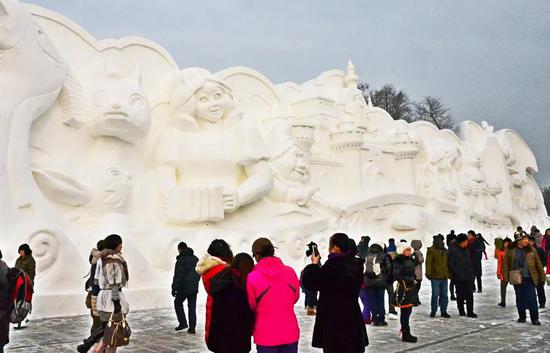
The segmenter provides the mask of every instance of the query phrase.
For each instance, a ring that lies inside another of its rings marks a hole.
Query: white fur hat
[[[398,246],[397,249],[397,253],[399,254],[403,254],[404,251],[408,248],[412,248],[409,243],[405,241],[406,242],[401,241]]]

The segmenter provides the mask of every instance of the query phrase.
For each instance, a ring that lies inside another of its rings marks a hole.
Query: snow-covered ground
[[[478,319],[463,318],[458,316],[455,302],[450,302],[449,307],[450,319],[429,318],[429,308],[431,288],[428,281],[423,282],[420,294],[422,305],[414,309],[412,319],[412,332],[420,338],[417,344],[403,344],[397,335],[399,328],[399,320],[388,320],[389,327],[367,327],[370,341],[369,352],[403,352],[407,351],[434,352],[550,352],[550,310],[541,309],[541,326],[533,326],[528,322],[524,324],[516,323],[517,315],[513,288],[509,287],[507,299],[508,306],[504,309],[496,305],[499,301],[499,283],[495,274],[496,260],[490,259],[484,262],[483,293],[475,293],[475,311],[479,315]],[[175,332],[174,328],[177,324],[174,314],[171,309],[164,309],[132,312],[128,318],[133,331],[132,342],[129,347],[120,349],[119,352],[143,353],[148,352],[208,352],[203,342],[204,328],[204,305],[200,304],[198,311],[198,326],[196,335],[190,335],[185,332]],[[89,330],[90,317],[81,316],[36,320],[31,320],[26,330],[12,331],[10,343],[5,351],[30,353],[37,352],[76,352],[75,347]],[[301,328],[300,352],[321,352],[311,347],[311,340],[314,318],[306,316],[300,304],[296,309]]]

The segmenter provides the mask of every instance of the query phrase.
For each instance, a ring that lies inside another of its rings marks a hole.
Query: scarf
[[[101,251],[102,269],[104,278],[106,282],[110,285],[117,285],[124,286],[128,283],[129,276],[127,264],[125,260],[120,253],[109,249]]]

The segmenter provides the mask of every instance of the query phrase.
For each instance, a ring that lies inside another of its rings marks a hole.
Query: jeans
[[[447,290],[448,282],[445,278],[445,280],[432,279],[431,282],[432,293],[431,298],[431,313],[437,313],[438,303],[441,310],[441,314],[447,313],[448,301],[448,294]]]
[[[306,290],[304,288],[303,292],[305,293],[305,307],[316,307],[318,302],[317,295],[318,293],[319,292]]]
[[[183,306],[183,301],[187,300],[189,320],[189,329],[195,329],[196,325],[196,304],[197,294],[189,295],[183,295],[177,294],[174,300],[174,305],[179,325],[184,326],[188,326],[187,323],[186,317]]]
[[[500,289],[501,303],[505,304],[506,302],[506,297],[507,287],[508,283],[504,281],[501,280],[500,283]]]
[[[460,314],[464,314],[464,304],[466,301],[466,309],[468,314],[473,314],[473,281],[471,282],[461,282],[463,283],[456,282],[455,285],[456,289],[457,305],[458,310]]]
[[[404,331],[410,330],[410,326],[409,322],[413,307],[410,307],[406,308],[401,308],[400,322],[401,326],[401,330]]]
[[[528,309],[530,313],[530,317],[532,321],[538,320],[539,315],[537,302],[536,295],[536,288],[531,278],[522,278],[522,283],[518,285],[514,285],[515,294],[516,298],[516,304],[518,313],[520,318],[526,318],[526,310]]]
[[[275,346],[257,346],[257,353],[297,353],[298,351],[298,342],[295,342],[295,343],[283,345]]]
[[[385,313],[384,300],[386,289],[384,288],[367,288],[367,295],[371,304],[372,309],[373,321],[375,324],[380,323],[385,321]]]
[[[362,314],[363,320],[366,321],[371,319],[371,311],[372,313],[371,303],[369,303],[369,298],[366,290],[363,286],[359,292],[359,296],[363,305],[363,309]]]
[[[542,284],[537,286],[536,288],[539,306],[540,306],[544,307],[546,303],[546,296],[544,287],[544,283]]]

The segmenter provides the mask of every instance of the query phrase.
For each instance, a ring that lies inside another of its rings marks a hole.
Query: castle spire
[[[355,71],[355,68],[351,60],[352,59],[348,59],[348,62],[346,74],[344,78],[346,88],[347,87],[357,87],[357,86],[359,79]]]

